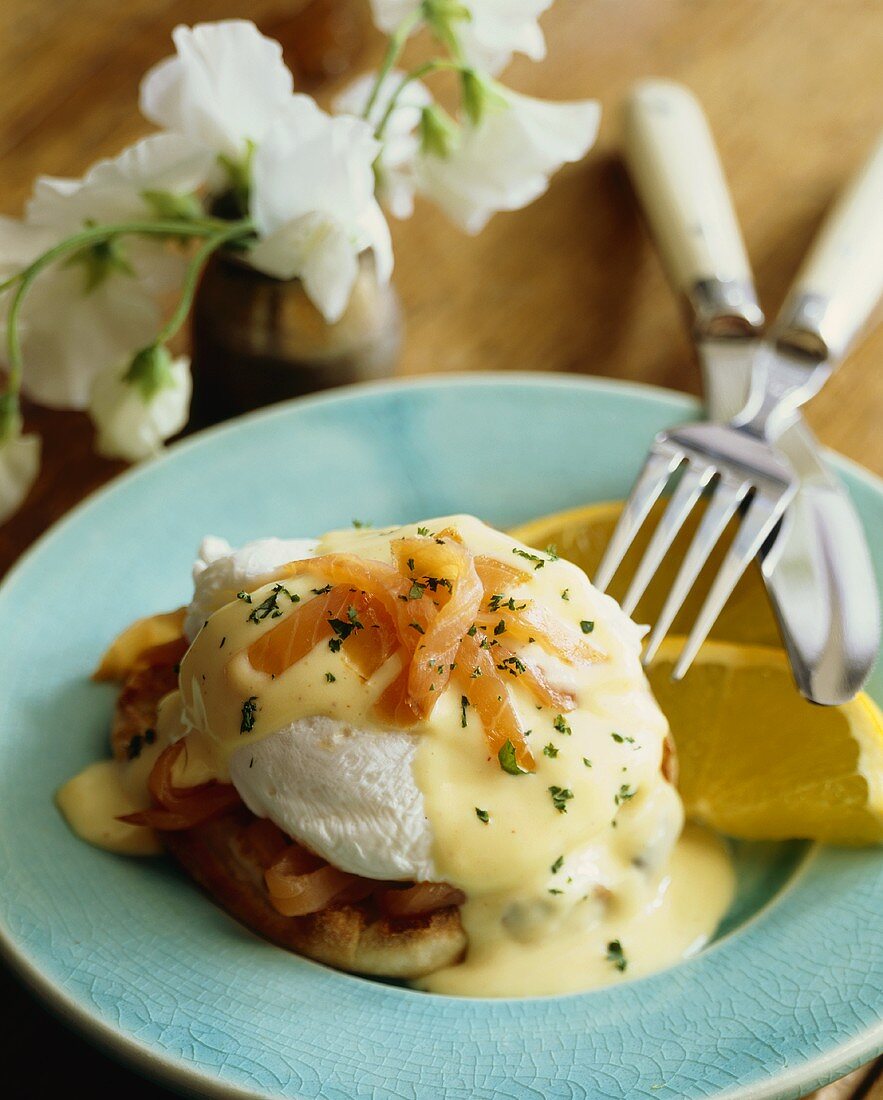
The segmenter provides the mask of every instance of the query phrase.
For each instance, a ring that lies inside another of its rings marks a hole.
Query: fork
[[[730,521],[740,512],[737,531],[674,666],[672,678],[682,679],[742,574],[783,520],[800,484],[796,472],[775,445],[778,436],[795,419],[798,409],[822,388],[850,337],[871,311],[881,288],[878,235],[862,233],[866,224],[880,226],[877,212],[883,202],[883,143],[838,206],[801,271],[767,342],[754,344],[750,391],[743,409],[729,421],[686,424],[657,434],[594,577],[597,588],[605,591],[657,499],[677,477],[673,492],[621,603],[631,615],[685,521],[704,494],[709,502],[644,650],[643,661],[649,663]],[[657,85],[655,98],[637,93],[628,104],[626,120],[630,159],[643,163],[656,188],[651,215],[665,259],[701,317],[702,296],[712,287],[733,295],[741,307],[733,311],[736,328],[714,336],[759,337],[762,315],[751,290],[750,269],[713,142],[702,111],[689,94]],[[811,313],[819,297],[806,290],[848,279],[852,293],[844,314],[823,324]],[[680,188],[691,189],[690,203],[679,199]],[[713,263],[723,255],[728,271],[717,270]],[[727,316],[720,302],[714,302],[716,316]]]

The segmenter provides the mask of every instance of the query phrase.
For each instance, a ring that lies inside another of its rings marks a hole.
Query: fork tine
[[[629,496],[594,577],[594,584],[601,592],[605,591],[638,531],[671,475],[683,459],[683,452],[672,449],[653,448],[650,452]]]
[[[793,488],[773,497],[758,490],[741,523],[738,532],[716,577],[672,672],[672,679],[679,680],[684,676],[739,579],[783,514],[793,493]]]
[[[704,488],[715,474],[715,468],[709,464],[702,465],[690,463],[689,459],[681,479],[664,512],[638,566],[621,605],[626,614],[630,616],[686,519],[694,507]]]
[[[645,666],[652,660],[708,558],[750,487],[748,482],[731,479],[723,475],[710,500],[699,527],[689,547],[670,591],[649,637],[642,659]]]

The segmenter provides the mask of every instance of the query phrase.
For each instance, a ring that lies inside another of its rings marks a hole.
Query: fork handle
[[[776,321],[773,336],[781,347],[817,360],[828,360],[830,366],[845,355],[853,340],[868,319],[883,292],[883,140],[882,136],[862,169],[838,200],[801,269]]]
[[[669,279],[686,300],[695,336],[757,336],[765,320],[758,304],[746,251],[708,123],[696,98],[684,86],[665,80],[646,80],[634,85],[624,104],[624,156],[665,265]]]

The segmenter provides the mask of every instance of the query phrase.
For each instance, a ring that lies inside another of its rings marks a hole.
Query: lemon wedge
[[[560,556],[578,565],[592,578],[622,509],[622,501],[589,505],[539,518],[510,530],[513,537],[541,550],[553,543]],[[711,637],[732,641],[777,646],[781,644],[774,617],[767,598],[759,569],[754,564],[742,578],[712,629]],[[677,568],[705,510],[701,501],[682,529],[632,616],[636,622],[653,624],[658,617],[664,600],[673,583]],[[686,634],[695,620],[712,578],[718,572],[731,532],[725,534],[712,554],[671,628],[673,634]],[[612,597],[621,600],[666,502],[658,501],[608,588]]]
[[[883,713],[864,693],[841,707],[817,707],[804,700],[794,687],[759,571],[754,566],[742,579],[686,677],[676,684],[669,676],[684,639],[672,636],[663,644],[648,674],[655,696],[668,719],[678,749],[680,790],[689,816],[736,838],[774,840],[804,838],[843,844],[883,842]],[[593,574],[620,513],[622,502],[607,502],[542,517],[510,531],[513,536],[540,550],[554,543],[558,554]],[[633,616],[637,622],[654,622],[701,514],[701,507],[685,526]],[[724,551],[722,546],[715,552],[673,625],[674,632],[689,630]],[[665,502],[658,503],[610,587],[611,596],[621,598]]]
[[[653,691],[669,721],[678,751],[679,787],[688,815],[731,836],[748,839],[806,838],[840,844],[862,844],[883,841],[883,713],[865,693],[839,707],[818,707],[804,700],[794,688],[785,652],[773,648],[708,641],[682,682],[673,682],[669,676],[684,639],[672,637],[664,642],[648,673]]]

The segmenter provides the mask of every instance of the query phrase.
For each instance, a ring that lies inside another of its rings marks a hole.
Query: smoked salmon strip
[[[508,590],[516,586],[526,584],[530,579],[530,575],[517,567],[483,555],[477,555],[475,559],[475,567],[487,595],[500,594],[511,595]]]
[[[292,577],[313,574],[335,585],[348,585],[352,588],[363,592],[382,603],[391,617],[395,619],[397,612],[396,603],[399,596],[404,594],[408,584],[397,569],[382,562],[342,553],[336,553],[290,562],[278,572],[281,577]]]
[[[459,543],[453,539],[404,539],[395,549],[396,557],[412,550],[415,563],[418,552],[428,564],[429,576],[450,582],[450,595],[418,642],[409,671],[408,688],[411,701],[422,718],[428,717],[441,693],[446,690],[461,640],[472,625],[478,612],[483,594],[483,587],[475,569],[473,556]],[[422,599],[428,594],[424,591]]]
[[[488,630],[498,631],[516,641],[526,643],[533,641],[539,643],[543,648],[571,664],[595,663],[604,659],[603,652],[578,635],[574,628],[564,627],[544,608],[531,601],[526,601],[525,607],[514,610],[505,607],[493,612],[484,609],[478,617],[478,625]]]
[[[497,671],[501,673],[504,680],[509,676],[526,687],[541,704],[555,708],[560,711],[568,712],[576,708],[576,699],[572,693],[553,686],[539,667],[524,656],[516,656],[511,650],[499,644],[491,649]]]
[[[458,653],[456,675],[465,700],[464,710],[472,707],[481,720],[491,753],[497,754],[508,739],[514,745],[517,763],[525,770],[534,770],[535,762],[512,704],[508,689],[496,667],[493,652],[497,647],[484,648],[480,643],[480,635],[467,635],[463,639]]]
[[[535,766],[509,695],[514,681],[525,687],[539,704],[565,712],[575,708],[573,693],[555,687],[537,665],[514,650],[513,643],[535,642],[556,656],[573,664],[603,660],[603,653],[533,600],[512,593],[532,579],[522,568],[485,555],[472,555],[457,531],[446,529],[435,534],[398,538],[390,544],[394,565],[339,552],[290,562],[277,573],[278,578],[312,575],[331,585],[291,610],[283,621],[247,647],[248,658],[255,669],[276,677],[307,655],[317,644],[339,634],[341,655],[366,681],[397,654],[403,666],[377,699],[374,711],[381,721],[408,728],[429,717],[454,675],[484,726],[490,750],[496,753],[510,739],[520,766],[528,770]],[[356,625],[345,635],[333,621]]]
[[[348,606],[354,606],[360,613],[368,603],[364,594],[351,592],[347,586],[336,586],[329,591],[297,605],[280,624],[265,633],[248,647],[247,656],[253,668],[268,675],[279,676],[323,641],[331,638],[334,632],[330,621],[336,619],[347,621]]]

